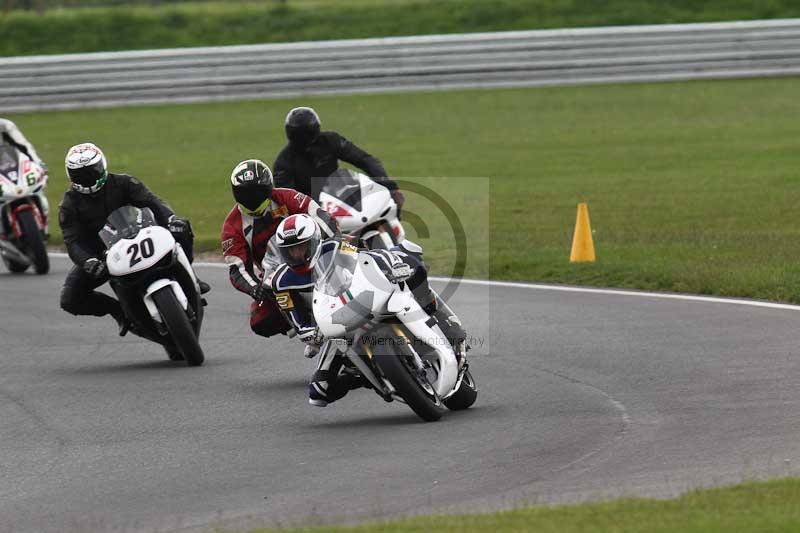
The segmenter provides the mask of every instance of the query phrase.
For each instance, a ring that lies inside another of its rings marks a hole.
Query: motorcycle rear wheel
[[[178,350],[183,356],[189,366],[201,366],[204,361],[204,354],[199,344],[198,339],[186,313],[178,301],[171,287],[166,286],[153,293],[153,300],[161,315],[173,341]]]

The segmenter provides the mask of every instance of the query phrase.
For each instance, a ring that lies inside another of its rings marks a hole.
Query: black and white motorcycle
[[[47,207],[42,192],[47,184],[48,175],[47,170],[11,145],[0,143],[0,256],[6,266],[11,272],[18,273],[25,272],[32,264],[36,274],[45,274],[49,272],[50,264],[45,244],[47,223]]]
[[[197,278],[183,249],[168,230],[158,225],[150,209],[124,206],[111,213],[99,234],[107,249],[106,261],[110,278],[110,284],[119,299],[123,310],[138,335],[163,345],[171,360],[185,360],[189,366],[200,366],[204,361],[204,354],[198,340],[203,318],[203,300]]]
[[[391,281],[373,256],[345,243],[339,244],[322,253],[315,267],[316,280],[312,298],[313,313],[320,332],[326,338],[320,349],[320,361],[331,356],[330,349],[339,351],[385,401],[399,400],[407,404],[418,416],[427,421],[437,421],[447,409],[458,410],[469,408],[476,400],[477,390],[465,356],[465,345],[453,346],[437,323],[420,307],[407,284],[402,281]]]
[[[405,232],[398,216],[398,207],[392,198],[389,189],[365,175],[346,168],[342,168],[333,173],[326,181],[319,195],[319,205],[338,221],[341,231],[355,238],[368,249],[389,249],[405,240]]]

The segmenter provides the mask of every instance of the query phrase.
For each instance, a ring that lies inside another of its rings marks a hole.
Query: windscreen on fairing
[[[99,235],[107,248],[111,248],[115,243],[123,239],[129,239],[137,235],[142,228],[148,227],[156,225],[156,221],[152,211],[148,208],[141,209],[131,206],[123,206],[114,211],[108,216],[105,226],[100,230]]]
[[[351,286],[358,259],[358,250],[347,243],[338,243],[336,246],[322,253],[315,266],[315,288],[321,292],[330,296],[338,296],[346,292]]]
[[[9,172],[17,170],[18,164],[18,154],[16,149],[12,146],[8,144],[2,144],[0,141],[0,173],[6,174]]]
[[[322,190],[327,193],[359,211],[362,209],[362,205],[361,186],[359,181],[349,169],[339,169],[328,178]]]

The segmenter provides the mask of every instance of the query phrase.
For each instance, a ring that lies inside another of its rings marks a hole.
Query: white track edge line
[[[800,311],[800,305],[785,304],[763,301],[669,293],[663,293],[617,289],[610,289],[557,285],[472,279],[465,278],[457,281],[461,284],[548,291],[635,297],[657,299],[678,300],[695,302],[737,305],[795,311]],[[226,264],[219,262],[195,262],[194,266],[204,268],[229,268]],[[451,278],[430,276],[430,280],[440,282],[451,282]],[[55,252],[50,252],[50,257],[63,258],[68,258],[67,253]]]
[[[489,280],[461,279],[459,283],[476,285],[550,291],[638,297],[657,299],[679,300],[696,302],[738,305],[796,311],[800,311],[800,305],[787,304],[764,301],[729,298],[670,293],[663,293],[617,289],[611,289],[556,285],[552,285],[518,282],[509,282]],[[449,282],[450,278],[431,277],[429,279],[442,282]]]

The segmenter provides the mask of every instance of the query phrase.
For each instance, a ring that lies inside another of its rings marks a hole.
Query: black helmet
[[[312,144],[316,139],[320,132],[320,121],[316,112],[311,107],[298,107],[291,110],[287,115],[285,121],[285,129],[287,138],[291,144],[300,148],[305,148]]]
[[[272,173],[265,163],[255,159],[251,159],[240,162],[236,165],[231,174],[231,180],[233,196],[240,207],[247,215],[259,217],[264,215],[270,204],[272,192],[274,188]]]

